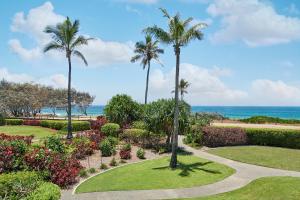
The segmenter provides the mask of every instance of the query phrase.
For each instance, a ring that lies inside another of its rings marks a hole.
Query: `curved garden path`
[[[187,151],[192,152],[196,156],[203,158],[229,166],[236,170],[236,173],[225,179],[221,181],[212,184],[190,188],[178,189],[147,190],[118,191],[100,192],[78,194],[74,194],[70,191],[66,191],[62,192],[62,199],[65,200],[123,200],[138,200],[161,199],[184,198],[188,198],[206,196],[227,192],[240,188],[246,185],[252,181],[259,178],[263,177],[272,176],[287,176],[300,177],[300,172],[298,172],[283,170],[270,168],[242,163],[224,158],[214,155],[208,153],[203,151],[192,148],[182,143],[182,136],[179,139],[179,146],[183,147]]]

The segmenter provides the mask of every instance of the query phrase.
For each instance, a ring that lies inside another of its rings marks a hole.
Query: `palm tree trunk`
[[[147,104],[148,90],[149,78],[150,66],[150,62],[148,62],[147,76],[146,80],[146,84],[145,97],[145,104]]]
[[[71,115],[72,117],[71,108],[71,98],[72,100],[71,93],[71,69],[72,71],[71,63],[71,59],[69,55],[68,58],[69,69],[68,74],[68,113],[67,111],[68,117],[68,124],[67,128],[68,130],[67,139],[72,139],[73,135],[72,134],[72,128]]]
[[[174,169],[175,168],[177,167],[177,153],[178,139],[179,123],[178,119],[179,113],[178,103],[179,95],[178,89],[179,90],[178,86],[179,82],[179,76],[180,58],[180,48],[178,47],[176,48],[175,46],[176,62],[176,66],[175,85],[175,101],[174,120],[174,130],[172,136],[172,154],[170,163],[170,167]]]

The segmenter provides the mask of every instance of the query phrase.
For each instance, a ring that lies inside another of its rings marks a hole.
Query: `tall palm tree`
[[[181,79],[179,83],[178,89],[180,93],[181,99],[182,102],[183,100],[184,94],[185,94],[189,93],[187,91],[187,89],[190,85],[191,84],[187,81],[183,79]],[[176,91],[174,90],[171,92],[173,93]]]
[[[176,168],[177,164],[177,157],[178,135],[179,124],[178,119],[179,112],[178,103],[178,93],[179,79],[180,57],[180,53],[181,47],[187,46],[190,41],[196,39],[201,40],[203,36],[201,29],[207,26],[203,23],[198,23],[194,25],[190,25],[193,20],[191,17],[183,21],[178,13],[173,17],[168,14],[166,9],[159,8],[168,21],[168,31],[155,25],[147,28],[143,31],[149,34],[154,35],[157,39],[163,43],[173,46],[176,57],[176,63],[175,86],[175,99],[174,122],[174,130],[172,136],[172,154],[170,164],[170,168]]]
[[[57,50],[65,53],[65,55],[68,61],[68,106],[67,110],[68,118],[68,133],[67,138],[70,139],[72,138],[71,110],[71,102],[72,98],[71,91],[71,70],[72,72],[71,56],[76,56],[83,60],[86,66],[88,65],[87,61],[84,56],[81,52],[77,50],[79,46],[87,45],[89,40],[93,38],[86,38],[83,36],[78,36],[79,26],[79,20],[75,20],[73,23],[68,17],[63,23],[59,23],[55,26],[47,26],[44,31],[46,33],[51,34],[53,40],[45,46],[44,51],[45,52],[52,50]]]
[[[136,54],[133,58],[132,56],[131,62],[136,62],[139,60],[141,60],[141,64],[145,70],[146,66],[147,66],[146,88],[145,93],[145,104],[147,104],[148,90],[149,77],[150,67],[151,60],[153,59],[160,63],[159,58],[159,54],[163,54],[164,52],[164,50],[159,48],[158,45],[158,40],[153,41],[151,35],[146,35],[145,38],[145,42],[143,41],[138,42],[135,44],[135,48],[134,53]]]

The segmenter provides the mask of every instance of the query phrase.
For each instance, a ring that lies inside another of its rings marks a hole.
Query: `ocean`
[[[226,117],[233,119],[239,119],[246,118],[259,115],[289,119],[300,119],[300,107],[285,107],[251,106],[192,106],[192,112],[212,112],[221,114]],[[104,106],[98,106],[95,105],[88,107],[87,112],[89,116],[97,116],[103,114],[103,110]],[[59,116],[66,116],[66,112],[63,110],[57,110],[56,114]],[[49,108],[45,108],[41,110],[43,114],[47,114],[52,113]],[[80,115],[78,109],[74,108],[72,111],[72,115]]]

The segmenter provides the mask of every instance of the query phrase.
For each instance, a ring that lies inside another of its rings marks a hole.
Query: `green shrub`
[[[108,169],[108,166],[105,164],[103,163],[99,166],[101,167],[99,168],[104,170]]]
[[[81,169],[79,172],[79,176],[83,178],[87,177],[88,175],[86,170],[85,169]]]
[[[23,124],[23,120],[21,119],[5,119],[6,125],[22,125]]]
[[[124,144],[121,149],[122,150],[127,151],[131,151],[131,144]]]
[[[203,135],[202,131],[202,127],[198,124],[196,125],[192,125],[189,132],[185,135],[185,137],[183,141],[186,144],[190,144],[198,146],[201,146],[202,144]]]
[[[121,135],[122,138],[128,142],[132,143],[141,144],[145,143],[145,141],[149,136],[149,131],[142,129],[125,129]]]
[[[40,125],[43,127],[45,127],[57,130],[63,130],[63,131],[67,130],[67,124],[68,124],[66,120],[41,120]],[[87,130],[91,129],[90,128],[90,123],[87,121],[72,121],[72,130],[75,132]]]
[[[5,122],[5,118],[3,114],[0,114],[0,126],[4,126],[6,123]]]
[[[41,178],[38,174],[34,172],[23,171],[21,172],[2,174],[0,176],[0,199],[4,199],[15,200],[23,199],[37,188],[41,183]]]
[[[52,135],[54,136],[50,136],[46,137],[46,138],[44,142],[46,147],[51,150],[55,152],[61,153],[65,153],[66,152],[66,148],[62,138],[59,136]]]
[[[118,124],[114,123],[108,123],[106,124],[101,127],[101,132],[103,132],[106,136],[110,136],[117,137],[120,130],[120,126]]]
[[[145,122],[143,121],[134,121],[132,124],[131,128],[136,129],[147,129],[147,126]]]
[[[113,97],[112,98],[104,108],[104,112],[109,121],[112,122],[122,125],[130,124],[132,121],[139,120],[142,118],[143,112],[142,106],[138,103],[133,100],[130,96],[126,95],[117,95]]]
[[[76,121],[73,121],[72,124],[72,131],[76,132],[80,131],[89,130],[91,129],[90,124],[90,122],[86,121],[78,121],[80,122]]]
[[[246,123],[256,123],[261,124],[268,123],[272,123],[289,124],[300,124],[300,120],[292,119],[284,119],[276,117],[260,116],[255,116],[248,118],[239,120]]]
[[[89,171],[88,172],[92,174],[96,173],[96,169],[95,168],[91,168],[87,170]]]
[[[60,189],[59,186],[56,185],[52,183],[46,182],[44,182],[27,197],[26,198],[25,200],[59,200],[61,195]]]
[[[109,141],[110,140],[106,138],[106,139],[103,140],[100,144],[100,148],[102,155],[102,156],[107,157],[108,157],[114,154],[116,150],[115,151],[115,146]]]
[[[115,137],[109,136],[106,138],[112,145],[113,146],[114,146],[118,145],[119,141],[119,139]]]
[[[259,129],[249,128],[245,130],[248,137],[249,143],[249,144],[254,145],[264,145],[269,146],[284,147],[291,148],[300,149],[300,131],[298,130],[278,129]]]
[[[140,159],[145,159],[145,150],[141,148],[139,148],[136,153],[136,156]]]
[[[111,161],[110,162],[110,166],[117,166],[118,164],[115,158],[113,157]]]

